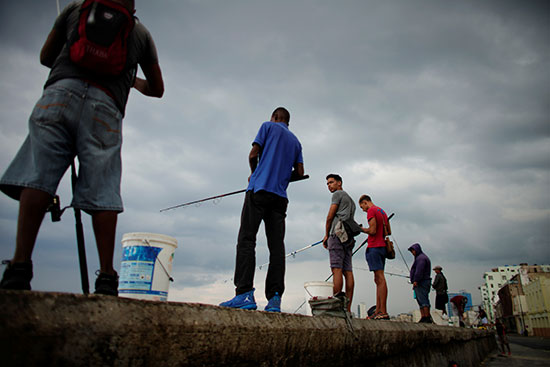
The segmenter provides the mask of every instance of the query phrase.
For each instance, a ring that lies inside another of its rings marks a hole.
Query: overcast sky
[[[442,265],[452,291],[467,290],[479,304],[483,272],[500,265],[550,263],[550,7],[548,1],[262,1],[136,0],[137,15],[155,38],[167,91],[161,100],[144,97],[134,90],[130,95],[124,125],[122,193],[126,211],[119,216],[115,268],[120,269],[122,235],[131,231],[168,234],[178,239],[169,300],[217,304],[233,296],[232,276],[243,195],[161,213],[162,208],[247,187],[249,171],[247,156],[258,129],[278,105],[291,111],[290,129],[301,139],[308,180],[289,185],[289,203],[285,249],[290,252],[321,240],[331,198],[324,179],[329,172],[342,174],[345,190],[355,199],[368,193],[375,203],[394,215],[392,226],[395,239],[408,265],[399,257],[387,263],[387,272],[405,275],[414,258],[405,250],[417,241],[434,264]],[[17,0],[0,2],[0,172],[5,170],[27,134],[27,120],[49,71],[39,63],[39,51],[57,15],[56,1]],[[59,224],[45,219],[35,248],[33,290],[81,293],[73,214],[68,210]],[[283,310],[292,313],[304,301],[304,282],[325,279],[330,273],[327,252],[319,245],[288,260]],[[0,195],[0,259],[13,256],[18,202]],[[405,312],[418,308],[406,278],[388,275],[390,314]],[[353,308],[360,302],[375,304],[375,286],[361,249],[354,258],[356,292]],[[92,288],[98,263],[89,216],[84,216],[88,266]],[[264,268],[256,272],[256,298],[261,310],[264,306]],[[268,262],[263,226],[258,236],[257,264]],[[57,190],[64,206],[71,200],[69,172]],[[367,219],[358,206],[356,221],[365,224]]]

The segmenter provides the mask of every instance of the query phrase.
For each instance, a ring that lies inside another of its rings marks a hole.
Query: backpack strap
[[[387,226],[387,222],[384,218],[383,225],[383,229],[384,237],[386,237],[392,234],[388,231]]]

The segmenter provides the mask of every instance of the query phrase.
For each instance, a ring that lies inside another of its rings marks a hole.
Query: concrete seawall
[[[104,296],[33,292],[0,291],[0,349],[3,366],[335,366],[447,366],[449,360],[456,360],[461,366],[477,366],[496,346],[493,334],[486,331],[400,322],[353,319],[350,326],[344,319],[228,309],[209,305],[142,301]]]

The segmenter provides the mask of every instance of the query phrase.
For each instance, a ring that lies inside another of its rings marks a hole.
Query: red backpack
[[[128,37],[134,26],[134,18],[124,6],[108,0],[85,0],[81,7],[77,31],[73,35],[73,41],[70,46],[70,57],[73,62],[97,74],[104,75],[118,75],[125,69],[128,50]]]

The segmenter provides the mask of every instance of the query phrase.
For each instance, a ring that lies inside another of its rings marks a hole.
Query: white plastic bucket
[[[120,297],[160,301],[166,301],[168,294],[170,277],[175,249],[177,248],[177,239],[166,235],[150,233],[125,233],[122,238],[122,242],[123,250],[118,289]]]
[[[318,297],[327,298],[333,296],[333,282],[317,281],[304,282],[305,295],[306,305],[306,314],[312,316],[312,311],[308,301],[314,297]]]

